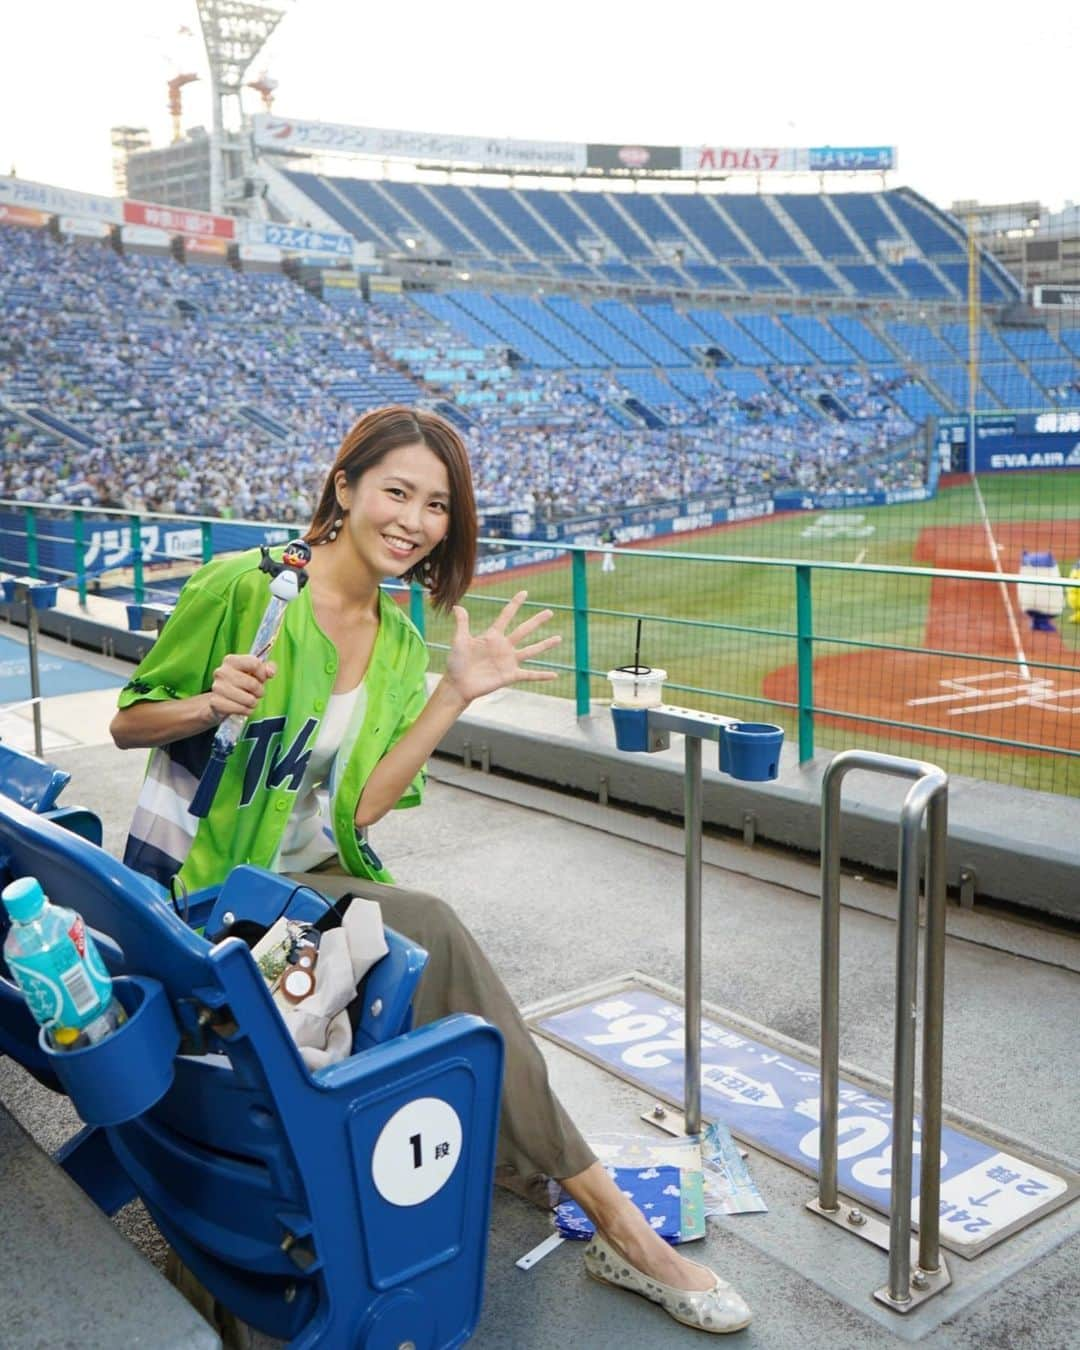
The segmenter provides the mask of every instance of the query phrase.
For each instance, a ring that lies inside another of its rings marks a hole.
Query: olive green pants
[[[592,1164],[596,1157],[551,1090],[545,1062],[505,986],[467,928],[449,905],[434,896],[343,874],[331,867],[291,877],[334,900],[349,893],[379,902],[385,924],[425,948],[430,958],[414,998],[414,1026],[421,1026],[453,1013],[473,1013],[496,1025],[504,1038],[505,1058],[495,1179],[541,1204],[550,1205],[548,1180],[574,1176]]]

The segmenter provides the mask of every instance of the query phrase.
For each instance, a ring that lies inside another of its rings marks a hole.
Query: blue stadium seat
[[[714,199],[714,203],[745,235],[751,239],[765,258],[771,261],[788,261],[805,259],[803,251],[785,229],[778,218],[770,209],[766,198],[748,194],[730,193]]]
[[[598,315],[657,364],[666,367],[677,367],[692,364],[690,355],[666,337],[634,306],[618,301],[596,301],[593,307],[594,313]]]
[[[719,311],[692,308],[688,313],[693,322],[704,330],[710,339],[726,353],[734,363],[753,366],[770,364],[772,356],[744,331],[735,321]]]
[[[814,364],[813,355],[794,335],[771,315],[759,314],[739,315],[738,321],[773,359],[782,364]]]
[[[812,264],[782,266],[777,269],[787,280],[796,292],[809,295],[835,295],[841,293],[841,289],[822,267]]]
[[[858,359],[855,352],[836,332],[815,316],[785,313],[777,316],[812,354],[816,361],[829,366],[840,366],[853,364]]]
[[[850,237],[830,206],[831,198],[823,194],[786,194],[776,198],[821,256],[830,260],[840,259],[854,261],[860,256],[858,246]]]
[[[841,337],[846,342],[868,363],[891,363],[895,361],[895,356],[887,346],[872,331],[868,329],[862,320],[854,316],[837,314],[830,317],[829,322]]]
[[[500,1033],[473,1016],[452,1016],[402,1036],[377,1034],[393,985],[375,993],[376,965],[363,991],[364,1022],[377,1033],[366,1048],[322,1070],[308,1072],[247,947],[235,937],[212,944],[190,928],[153,885],[86,841],[0,797],[1,881],[36,876],[51,899],[76,906],[94,932],[128,1013],[128,1021],[99,1044],[65,1055],[41,1049],[27,1008],[12,985],[0,977],[0,1045],[53,1068],[88,1125],[59,1155],[67,1170],[110,1212],[138,1192],[167,1241],[212,1294],[255,1329],[305,1350],[414,1344],[449,1350],[467,1340],[478,1320],[482,1296],[502,1058]],[[228,907],[242,915],[290,913],[310,923],[325,906],[281,877],[244,867],[229,891]],[[414,982],[421,967],[395,939],[403,964],[390,963],[391,978]],[[193,920],[210,919],[216,897],[207,897]]]
[[[724,217],[712,207],[710,196],[672,193],[664,197],[666,207],[681,220],[690,237],[707,250],[713,261],[745,260],[751,257],[749,250],[736,235]]]

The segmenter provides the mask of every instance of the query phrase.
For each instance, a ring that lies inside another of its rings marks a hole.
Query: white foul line
[[[854,565],[860,565],[865,560],[867,553],[867,549],[863,547],[857,554],[854,560]]]
[[[1032,678],[1027,662],[1008,587],[1004,581],[1000,581],[999,585],[1006,611],[1007,618],[1021,676],[1025,681]],[[999,548],[992,529],[976,474],[972,472],[972,482],[995,569],[999,575],[1004,575]]]

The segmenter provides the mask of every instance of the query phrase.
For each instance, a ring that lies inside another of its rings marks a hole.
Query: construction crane
[[[247,82],[245,86],[259,93],[264,107],[267,113],[271,112],[274,99],[274,92],[278,86],[278,82],[272,78],[264,70],[256,80]]]
[[[182,90],[184,86],[199,79],[199,75],[192,73],[185,73],[177,75],[168,81],[169,98],[168,103],[169,111],[172,117],[173,131],[172,138],[173,144],[181,140]]]

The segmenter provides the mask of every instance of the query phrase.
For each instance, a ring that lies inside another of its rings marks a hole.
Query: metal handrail
[[[852,749],[838,754],[825,769],[822,788],[821,860],[821,1088],[818,1198],[811,1209],[856,1230],[866,1221],[857,1210],[843,1210],[838,1195],[840,882],[840,816],[842,785],[847,772],[858,770],[914,779],[900,812],[893,1092],[893,1103],[888,1284],[874,1296],[900,1312],[914,1306],[913,1290],[924,1298],[946,1286],[949,1278],[940,1254],[940,1154],[942,1119],[942,1068],[948,775],[938,767],[926,762]],[[918,1263],[913,1277],[910,1244],[914,1131],[914,1099],[920,834],[924,815],[928,826],[926,934],[924,952],[921,1163]]]

